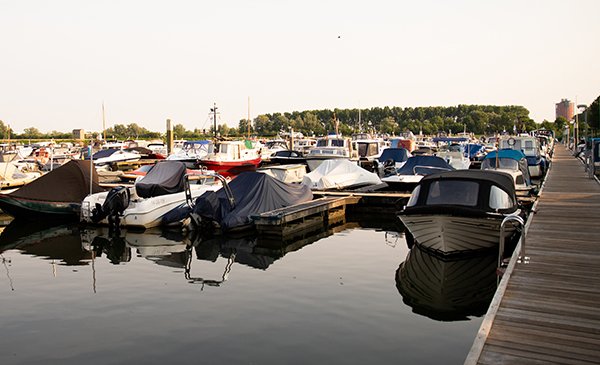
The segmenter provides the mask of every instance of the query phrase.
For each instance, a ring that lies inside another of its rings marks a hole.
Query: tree
[[[177,124],[173,126],[173,135],[177,137],[178,138],[183,138],[187,132],[185,128],[182,124]]]
[[[36,128],[34,127],[24,128],[24,132],[22,135],[24,138],[37,139],[42,137],[42,133]]]

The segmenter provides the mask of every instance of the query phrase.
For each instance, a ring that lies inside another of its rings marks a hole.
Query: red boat
[[[261,162],[260,149],[254,147],[251,141],[221,141],[216,144],[213,154],[212,152],[204,159],[200,160],[199,165],[227,177],[235,176],[244,171],[255,171]]]

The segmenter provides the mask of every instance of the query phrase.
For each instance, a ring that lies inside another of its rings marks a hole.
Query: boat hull
[[[81,204],[72,202],[60,202],[40,201],[21,198],[0,194],[0,209],[15,218],[28,220],[32,221],[40,219],[49,220],[53,220],[76,221],[79,216],[81,208]]]
[[[174,211],[185,207],[187,205],[185,192],[171,194],[158,196],[150,198],[140,198],[131,200],[127,209],[123,212],[123,216],[120,219],[120,225],[126,227],[146,229],[160,226],[176,222],[167,222],[164,217]],[[108,192],[103,192],[86,197],[82,203],[81,212],[81,221],[85,223],[92,223],[92,209],[98,204],[102,205],[106,199]],[[219,189],[220,185],[200,185],[191,187],[192,201],[207,191],[215,191]],[[106,218],[98,223],[107,225],[108,221]]]
[[[492,249],[499,245],[500,227],[504,215],[477,217],[468,217],[447,215],[425,214],[412,214],[410,215],[398,215],[402,222],[414,238],[415,243],[428,250],[444,255],[448,255]],[[516,230],[516,226],[510,221],[505,228],[505,238],[512,236]]]

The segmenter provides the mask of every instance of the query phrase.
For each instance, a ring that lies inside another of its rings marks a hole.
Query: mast
[[[211,108],[211,112],[213,113],[214,134],[214,138],[216,142],[217,136],[217,112],[216,101],[213,108]]]
[[[247,138],[250,139],[250,98],[248,95],[248,109],[247,126]]]
[[[106,142],[106,135],[105,118],[105,111],[104,102],[102,102],[102,114],[103,132],[103,138],[105,144]]]

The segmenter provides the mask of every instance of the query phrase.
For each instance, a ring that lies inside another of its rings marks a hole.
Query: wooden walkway
[[[589,179],[580,161],[570,155],[563,145],[556,145],[554,161],[526,236],[525,255],[530,259],[522,264],[513,258],[493,300],[465,364],[600,364],[600,186],[594,179]]]

